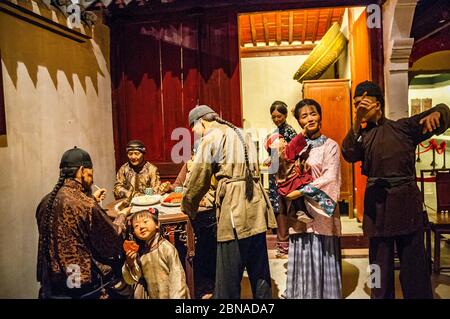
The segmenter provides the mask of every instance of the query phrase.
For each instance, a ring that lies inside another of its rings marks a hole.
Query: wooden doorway
[[[349,31],[350,35],[349,44],[349,49],[351,61],[351,91],[353,93],[357,84],[366,80],[372,80],[383,86],[382,79],[382,73],[376,69],[380,62],[382,67],[382,50],[380,55],[378,49],[374,47],[378,44],[371,45],[371,42],[375,42],[379,34],[375,31],[370,31],[367,26],[367,15],[365,10],[358,15],[354,15],[350,10],[349,15]],[[354,179],[355,207],[357,220],[362,222],[364,213],[364,196],[367,178],[362,175],[360,161],[354,164]],[[352,106],[352,120],[354,116],[354,109]],[[372,62],[374,59],[375,63]]]
[[[302,98],[313,98],[323,105],[328,104],[333,105],[337,103],[326,101],[325,93],[320,89],[314,93],[302,89],[301,85],[292,81],[292,63],[298,68],[318,43],[332,22],[346,24],[346,36],[349,40],[346,54],[348,62],[336,61],[318,80],[330,80],[327,84],[331,88],[337,83],[332,80],[344,81],[348,87],[334,97],[342,100],[340,108],[345,108],[345,121],[331,121],[330,128],[331,132],[324,132],[324,134],[334,139],[341,145],[342,139],[350,128],[353,116],[351,104],[351,95],[356,85],[365,80],[372,80],[383,87],[383,62],[382,29],[368,29],[366,7],[336,7],[334,8],[306,9],[289,11],[257,12],[239,16],[239,34],[242,99],[243,106],[244,128],[259,128],[275,129],[270,119],[269,108],[274,100],[283,100],[290,109]],[[342,198],[348,205],[348,214],[350,218],[356,217],[362,222],[365,185],[365,177],[361,176],[360,163],[350,164],[342,160]],[[289,114],[287,121],[299,132],[298,122]],[[260,145],[266,136],[259,136],[258,140]],[[260,159],[265,155],[262,150]]]

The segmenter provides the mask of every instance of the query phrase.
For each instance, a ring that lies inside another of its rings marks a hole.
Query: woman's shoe
[[[275,245],[277,245],[277,252],[276,256],[277,258],[281,258],[288,255],[289,243],[287,242],[279,242]]]

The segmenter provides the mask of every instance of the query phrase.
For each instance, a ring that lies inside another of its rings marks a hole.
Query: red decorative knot
[[[431,140],[429,141],[431,142],[429,142],[432,147],[432,149],[437,149],[438,147],[438,146],[435,140],[433,139]]]
[[[438,145],[436,141],[433,139],[432,138],[429,142],[428,146],[426,146],[421,143],[419,144],[420,146],[421,147],[425,149],[417,153],[420,154],[427,152],[431,150],[435,150],[438,154],[443,154],[441,153],[445,152],[446,146],[446,142],[444,141],[442,142]]]
[[[445,152],[446,146],[446,142],[444,141],[437,147],[436,152],[439,154],[441,154]]]

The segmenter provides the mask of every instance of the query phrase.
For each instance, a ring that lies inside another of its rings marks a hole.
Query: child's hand
[[[311,166],[305,161],[307,160],[305,160],[301,161],[301,163],[302,173],[306,173],[310,171],[311,170]]]
[[[269,167],[271,164],[271,158],[270,157],[266,159],[263,163],[264,166]]]
[[[134,264],[136,260],[137,256],[138,253],[130,250],[126,252],[126,262],[128,266],[130,269],[133,268]]]

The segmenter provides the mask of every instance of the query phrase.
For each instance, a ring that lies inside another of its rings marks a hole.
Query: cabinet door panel
[[[351,112],[349,80],[317,80],[315,81],[303,81],[303,94],[304,98],[308,98],[316,100],[321,106],[322,110],[322,133],[326,136],[334,140],[340,145],[351,126]],[[345,161],[341,156],[341,176],[342,180],[341,187],[341,200],[347,201],[349,205],[349,217],[353,218],[353,172],[352,165]]]

